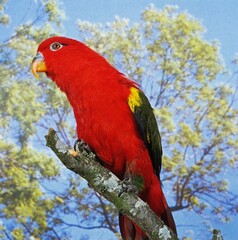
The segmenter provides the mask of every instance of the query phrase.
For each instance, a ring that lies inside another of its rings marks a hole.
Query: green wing
[[[134,115],[139,131],[146,146],[149,152],[155,172],[159,179],[161,169],[162,157],[162,150],[161,139],[156,120],[154,115],[153,110],[147,98],[142,91],[132,86],[131,91],[131,92],[128,99],[128,103],[130,108]]]

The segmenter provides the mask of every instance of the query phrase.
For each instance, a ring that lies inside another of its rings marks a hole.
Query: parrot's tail
[[[156,175],[149,189],[141,194],[141,199],[148,203],[150,207],[163,221],[175,234],[177,234],[176,229],[175,223],[171,212],[169,208],[161,188],[161,185]],[[119,221],[120,229],[123,240],[149,240],[149,239],[143,231],[135,224],[125,216],[120,214],[119,217]]]

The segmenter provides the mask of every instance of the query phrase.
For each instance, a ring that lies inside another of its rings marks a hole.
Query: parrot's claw
[[[70,150],[78,153],[79,153],[79,152],[88,157],[96,159],[96,157],[94,153],[85,141],[81,139],[79,139],[75,141],[74,146],[74,150]]]
[[[81,139],[77,139],[74,144],[74,151],[78,152],[84,150],[85,150],[88,154],[92,152],[92,151],[88,145],[85,141]]]
[[[74,144],[74,145],[73,149],[70,149],[69,152],[73,157],[77,157],[79,153],[79,146],[78,146],[81,141],[78,139],[77,139]]]
[[[118,195],[119,198],[124,192],[128,192],[138,194],[138,190],[136,186],[134,184],[133,186],[132,179],[128,177],[127,177],[123,179],[120,184],[122,185],[122,190]]]
[[[69,152],[73,157],[77,157],[79,152],[72,149],[70,149]]]

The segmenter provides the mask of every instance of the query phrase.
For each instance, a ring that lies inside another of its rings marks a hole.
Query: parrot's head
[[[82,75],[86,72],[85,69],[91,69],[95,68],[95,62],[105,62],[105,59],[92,50],[84,44],[76,40],[64,37],[55,36],[57,37],[52,37],[45,40],[40,44],[37,50],[37,53],[32,62],[31,68],[33,73],[36,78],[39,78],[37,73],[41,72],[45,72],[48,77],[49,77],[63,90],[65,89],[65,85],[71,84],[73,81],[71,80],[77,76]],[[94,66],[92,65],[94,62]]]

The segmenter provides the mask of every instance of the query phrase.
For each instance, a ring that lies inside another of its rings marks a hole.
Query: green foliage
[[[0,25],[8,25],[9,21],[10,21],[10,17],[6,14],[5,13],[5,5],[7,2],[7,0],[0,0]]]
[[[61,21],[65,18],[65,14],[64,13],[60,8],[62,4],[60,0],[42,0],[42,4],[45,12],[48,17],[47,21],[49,21],[55,23],[59,26],[60,24],[61,26]]]
[[[0,239],[24,239],[32,237],[39,240],[43,237],[54,239],[57,235],[53,230],[62,223],[55,224],[51,221],[53,218],[52,212],[56,214],[62,203],[58,201],[57,196],[53,196],[44,187],[45,184],[53,183],[60,174],[59,168],[51,158],[45,154],[41,153],[31,146],[36,139],[36,134],[40,131],[42,137],[42,130],[39,129],[38,125],[43,118],[47,115],[45,98],[47,97],[43,94],[42,84],[36,81],[32,81],[32,77],[29,71],[29,66],[34,55],[37,44],[52,33],[56,31],[51,24],[46,24],[44,28],[39,31],[39,26],[35,28],[34,23],[30,22],[17,27],[13,36],[0,44],[1,62],[0,70],[1,74],[0,83],[0,130],[1,134],[0,143],[0,175],[1,179],[0,192],[0,198],[1,206],[0,217],[2,222]],[[55,11],[61,12],[56,4],[53,12],[44,12],[42,19],[38,18],[34,21],[36,22],[41,20],[50,13],[52,21],[60,20]],[[38,1],[39,9],[44,7],[45,2]],[[4,10],[4,1],[0,1],[0,11]],[[64,231],[61,231],[61,235],[64,236]],[[37,146],[41,145],[38,140]],[[49,3],[53,1],[46,1]]]
[[[15,224],[14,226],[6,221],[4,225],[9,228],[14,239],[22,239],[22,236],[32,236],[39,237],[42,233],[46,233],[48,230],[47,215],[52,211],[55,206],[55,201],[53,198],[44,196],[44,192],[40,185],[39,179],[46,181],[52,179],[59,174],[59,170],[54,163],[53,159],[48,157],[43,154],[39,153],[29,147],[19,148],[10,143],[6,143],[2,139],[0,142],[1,149],[0,154],[0,161],[1,167],[0,174],[1,178],[0,195],[0,201],[2,206],[1,217],[6,220],[11,219]]]

